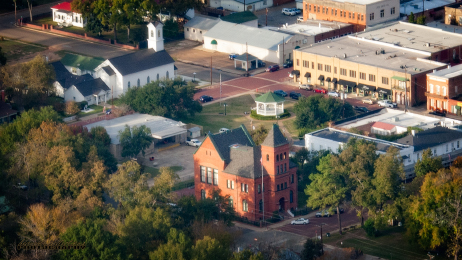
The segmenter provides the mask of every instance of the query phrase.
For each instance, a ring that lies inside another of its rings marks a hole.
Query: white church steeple
[[[160,22],[158,22],[157,21],[153,23],[151,22],[147,25],[148,29],[148,46],[149,50],[151,48],[155,50],[156,51],[160,51],[164,50],[163,28],[163,24]]]

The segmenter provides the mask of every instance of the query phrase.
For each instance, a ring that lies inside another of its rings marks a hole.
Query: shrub
[[[258,115],[256,111],[257,110],[252,110],[251,113],[251,117],[258,120],[277,120],[276,116],[266,116]],[[283,114],[279,115],[279,119],[281,119],[290,117],[290,113],[285,109]]]
[[[88,104],[88,102],[87,101],[83,101],[78,103],[80,110],[84,110],[85,106],[89,105]]]
[[[67,115],[71,115],[71,116],[76,114],[80,112],[80,111],[79,107],[75,101],[69,101],[67,102],[66,103],[65,112]]]
[[[377,233],[375,227],[374,228],[374,223],[373,219],[370,218],[366,220],[363,227],[362,227],[365,231],[368,236],[371,237],[376,237]]]

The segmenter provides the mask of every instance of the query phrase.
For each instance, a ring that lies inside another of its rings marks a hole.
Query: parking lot
[[[265,9],[254,12],[257,16],[259,25],[263,26],[280,27],[285,24],[288,23],[289,25],[297,22],[297,17],[302,16],[302,14],[300,14],[293,16],[287,16],[282,14],[281,12],[283,8],[293,8],[297,7],[295,2],[292,2],[285,4],[268,8],[268,15],[266,20],[266,11]]]

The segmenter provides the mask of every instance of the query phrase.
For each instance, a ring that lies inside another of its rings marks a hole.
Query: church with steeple
[[[297,165],[289,160],[290,145],[276,123],[270,130],[262,145],[256,145],[244,125],[226,132],[217,134],[209,134],[195,153],[194,158],[195,194],[197,199],[211,198],[213,190],[221,190],[221,196],[229,196],[229,200],[238,215],[253,221],[257,221],[269,218],[275,211],[279,211],[280,215],[291,215],[297,207]]]

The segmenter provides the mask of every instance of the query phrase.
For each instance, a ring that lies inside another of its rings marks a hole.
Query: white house
[[[185,39],[202,42],[203,44],[203,35],[220,21],[219,19],[212,17],[207,17],[196,15],[194,18],[187,22],[184,26],[184,35]]]
[[[106,103],[111,97],[111,92],[109,87],[99,78],[95,79],[84,81],[74,84],[68,88],[64,92],[64,99],[67,103],[67,101],[72,101],[79,102],[86,101],[89,105],[93,105],[93,104],[97,105],[102,102]]]
[[[64,26],[72,26],[81,27],[83,28],[86,24],[86,19],[83,18],[81,13],[77,13],[73,11],[71,6],[71,2],[69,1],[70,2],[65,2],[55,5],[51,7],[52,11],[52,15],[53,21],[63,25]]]
[[[174,61],[171,57],[164,49],[164,41],[162,33],[163,24],[159,22],[147,24],[148,30],[148,49],[135,52],[121,56],[109,59],[100,64],[95,70],[95,77],[100,78],[105,82],[107,86],[113,88],[113,93],[114,97],[118,97],[132,87],[140,87],[152,81],[173,78],[175,68]]]
[[[80,75],[89,74],[93,76],[95,72],[95,68],[105,61],[105,60],[101,58],[85,56],[81,55],[67,53],[60,61],[65,66],[68,71],[75,75]]]
[[[407,132],[407,128],[405,127],[400,126],[382,122],[376,122],[372,124],[371,129],[371,133],[375,134],[384,135],[393,135],[400,134],[406,132]]]
[[[271,7],[273,6],[273,0],[210,0],[210,7],[214,7],[215,8],[219,7],[223,7],[224,9],[229,10],[236,12],[247,11],[252,11],[252,12]],[[245,2],[245,7],[244,5]]]
[[[259,59],[279,64],[281,64],[287,59],[292,59],[293,50],[305,46],[307,43],[306,36],[302,35],[293,35],[244,25],[221,21],[204,34],[204,41],[203,48],[211,50],[216,50],[225,53],[234,53],[241,54],[245,53],[247,48],[249,53]]]

